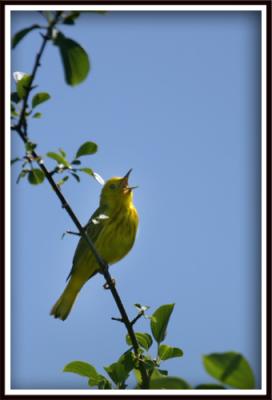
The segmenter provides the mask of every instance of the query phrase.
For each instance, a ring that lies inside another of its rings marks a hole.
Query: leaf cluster
[[[56,164],[54,168],[50,172],[51,175],[60,174],[65,174],[57,183],[59,187],[65,183],[71,175],[77,182],[80,182],[80,178],[79,174],[82,173],[86,174],[98,180],[98,174],[91,169],[93,168],[82,166],[81,157],[94,154],[97,152],[98,148],[97,144],[88,140],[80,146],[72,160],[68,161],[66,152],[62,149],[59,149],[59,152],[48,152],[46,155],[49,159],[54,160]],[[37,145],[29,141],[25,146],[25,155],[22,157],[17,157],[10,161],[12,165],[21,161],[21,169],[16,182],[19,183],[21,179],[27,177],[30,184],[35,185],[43,183],[45,176],[42,170],[33,166],[34,161],[38,162],[42,161],[40,157],[36,157],[32,154]]]
[[[147,317],[150,321],[151,336],[148,332],[135,332],[135,334],[140,351],[138,357],[133,352],[131,339],[128,334],[126,337],[126,343],[129,347],[119,358],[116,362],[104,367],[104,369],[108,376],[102,375],[96,371],[95,367],[88,363],[79,361],[75,361],[71,362],[65,366],[64,371],[74,373],[88,378],[88,386],[100,389],[110,389],[114,388],[123,389],[127,389],[127,381],[132,371],[136,382],[136,389],[142,389],[142,379],[139,367],[139,360],[143,362],[149,378],[149,389],[192,389],[192,387],[186,380],[181,377],[169,375],[168,370],[161,368],[161,364],[170,359],[183,356],[183,350],[163,343],[167,336],[167,330],[170,318],[174,308],[174,304],[166,304],[158,308],[152,315]],[[254,375],[247,361],[241,354],[234,352],[227,352],[225,353],[214,353],[203,356],[203,364],[205,369],[210,376],[218,381],[218,383],[205,383],[197,385],[194,389],[225,389],[229,386],[234,388],[245,389],[251,389],[255,387]],[[153,344],[156,344],[156,352],[152,354],[151,349]]]

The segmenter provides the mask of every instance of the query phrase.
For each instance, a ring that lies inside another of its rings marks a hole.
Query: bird
[[[104,261],[109,265],[116,263],[126,256],[132,248],[134,244],[139,221],[138,213],[133,203],[133,191],[136,187],[130,187],[128,183],[129,177],[132,170],[131,168],[126,175],[122,177],[113,177],[106,181],[101,191],[99,206],[93,214],[84,229],[90,239],[93,243],[97,251]],[[99,266],[92,252],[85,239],[81,237],[78,243],[73,259],[72,267],[67,279],[68,282],[62,294],[52,308],[50,314],[55,317],[64,321],[68,316],[81,289],[86,282],[100,271]]]

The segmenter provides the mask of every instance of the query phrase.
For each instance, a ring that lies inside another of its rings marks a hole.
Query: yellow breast
[[[109,264],[113,264],[120,260],[130,251],[133,246],[135,240],[138,224],[138,216],[136,208],[133,205],[128,208],[118,210],[115,215],[108,219],[95,244],[98,251],[106,262]]]

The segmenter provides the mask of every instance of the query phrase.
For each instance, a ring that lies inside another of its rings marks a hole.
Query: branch
[[[93,243],[82,226],[69,204],[52,177],[52,175],[46,167],[41,157],[37,154],[35,150],[31,150],[31,154],[33,158],[38,164],[40,168],[43,172],[49,183],[54,190],[62,205],[74,223],[77,228],[79,233],[87,243],[95,258],[106,281],[106,283],[111,292],[117,306],[121,315],[121,319],[125,326],[130,337],[135,355],[139,361],[139,367],[142,378],[142,388],[149,388],[149,378],[143,362],[140,358],[139,346],[132,326],[134,322],[131,323],[120,297],[113,283],[113,280],[109,272],[109,267],[108,265],[97,251]],[[29,84],[26,91],[21,112],[19,118],[19,123],[11,128],[16,131],[25,144],[29,142],[25,117],[25,113],[30,92],[40,64],[40,61],[47,43],[51,39],[52,31],[57,24],[62,12],[57,12],[55,18],[49,23],[46,35],[42,35],[43,38],[41,47],[36,57]]]

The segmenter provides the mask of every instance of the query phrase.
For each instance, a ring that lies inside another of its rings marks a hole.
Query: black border
[[[245,6],[250,5],[265,5],[267,13],[267,24],[266,33],[267,43],[266,50],[267,60],[266,64],[267,72],[267,83],[266,87],[267,93],[267,130],[266,134],[267,144],[267,163],[266,167],[267,177],[267,248],[267,264],[266,268],[267,276],[267,369],[267,393],[264,395],[255,395],[251,396],[243,395],[230,395],[226,394],[218,395],[169,395],[165,394],[159,395],[141,395],[140,390],[138,395],[71,395],[5,395],[5,334],[4,330],[5,314],[5,216],[5,137],[5,121],[4,117],[5,103],[5,75],[7,78],[11,72],[5,70],[4,40],[0,41],[1,62],[0,65],[0,108],[1,123],[0,148],[1,153],[0,162],[0,186],[1,190],[0,203],[0,254],[2,261],[2,267],[0,270],[0,288],[1,322],[0,337],[1,341],[0,346],[0,400],[26,399],[34,399],[38,398],[47,399],[60,399],[71,398],[75,399],[106,398],[108,399],[117,398],[123,399],[132,398],[136,400],[140,398],[166,398],[173,399],[177,398],[198,399],[205,399],[230,398],[234,400],[246,399],[255,400],[259,399],[268,400],[272,400],[271,379],[271,311],[271,268],[272,254],[271,241],[272,243],[271,231],[272,213],[271,215],[272,192],[272,164],[271,159],[272,155],[271,120],[272,105],[271,102],[271,39],[272,34],[271,25],[272,0],[250,0],[244,1],[240,0],[206,1],[195,0],[189,1],[142,1],[91,1],[85,0],[75,1],[55,0],[57,1],[41,0],[32,1],[30,0],[0,0],[0,32],[1,38],[4,38],[5,28],[5,5],[67,5],[71,4],[82,5],[192,5],[237,5]]]

